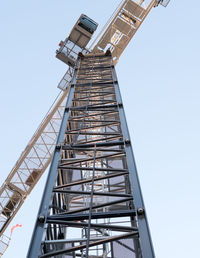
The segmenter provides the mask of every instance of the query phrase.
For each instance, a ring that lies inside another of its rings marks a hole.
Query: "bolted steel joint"
[[[38,218],[38,222],[40,223],[44,223],[45,221],[45,216],[44,215],[40,215]]]
[[[118,107],[122,108],[123,107],[123,103],[121,101],[119,104],[118,102]]]
[[[59,142],[56,147],[57,150],[60,150],[61,148],[61,144]]]
[[[144,209],[140,207],[140,208],[137,209],[137,215],[139,216],[143,216],[144,214]]]
[[[130,141],[127,137],[125,140],[125,144],[127,145],[130,144]]]

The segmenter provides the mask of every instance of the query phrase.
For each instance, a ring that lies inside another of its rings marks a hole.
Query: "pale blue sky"
[[[123,54],[117,66],[117,71],[136,160],[156,255],[159,258],[200,258],[199,250],[200,212],[199,202],[200,198],[200,116],[200,40],[199,1],[172,1],[167,8],[160,7],[153,9]],[[85,13],[99,23],[101,29],[121,0],[103,0],[99,1],[85,0],[70,1],[64,0],[30,0],[8,1],[1,1],[0,8],[0,83],[1,87],[0,100],[0,115],[1,119],[0,134],[1,151],[0,162],[0,184],[4,181],[58,93],[57,85],[67,68],[64,64],[55,58],[55,51],[60,40],[65,39],[80,14]],[[11,224],[22,223],[23,227],[14,231],[12,240],[4,258],[24,258],[27,252],[43,189],[45,179],[44,175]]]

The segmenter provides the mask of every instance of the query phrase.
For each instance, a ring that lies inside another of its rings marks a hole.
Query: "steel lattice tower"
[[[145,258],[155,258],[152,245],[143,201],[137,173],[123,106],[116,74],[112,59],[111,52],[104,54],[89,54],[84,56],[80,54],[76,64],[74,74],[70,88],[62,122],[54,154],[37,219],[27,258],[63,257],[118,258],[126,257]]]

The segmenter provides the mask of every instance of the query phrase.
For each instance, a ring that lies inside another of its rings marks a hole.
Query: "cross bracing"
[[[116,75],[110,52],[104,54],[80,56],[70,89],[59,135],[43,197],[27,257],[100,257],[111,258],[124,257],[149,258],[154,257],[146,216],[135,165],[121,98]]]
[[[66,101],[70,84],[74,71],[74,67],[69,67],[59,84],[58,87],[64,90],[56,101],[53,106],[47,114],[14,166],[4,183],[0,189],[0,236],[5,237],[2,235],[15,215],[42,175],[50,163],[55,146]],[[151,9],[159,4],[160,4],[166,7],[170,0],[143,0],[139,1],[133,0],[122,0],[120,4],[89,49],[87,49],[87,52],[104,52],[109,48],[114,58],[114,65],[118,62],[120,56],[147,16]],[[109,85],[109,75],[106,67],[104,67],[104,74],[108,76],[108,81],[107,82]],[[108,93],[112,96],[112,92],[105,92],[101,96]],[[100,93],[93,91],[93,96]],[[111,126],[113,122],[110,122],[110,128]],[[97,83],[101,84],[101,80]],[[77,51],[76,56],[79,55]],[[84,103],[84,96],[82,101]]]
[[[0,230],[1,234],[3,233],[10,221],[14,216],[21,206],[26,198],[40,178],[43,173],[49,164],[56,144],[57,138],[61,123],[67,95],[68,91],[66,91],[61,93],[61,95],[55,104],[48,113],[35,133],[27,146],[23,152],[3,185],[0,190]]]

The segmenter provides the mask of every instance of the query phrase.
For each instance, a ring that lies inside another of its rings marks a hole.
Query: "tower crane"
[[[65,40],[60,42],[59,48],[56,52],[56,57],[68,65],[68,69],[59,83],[58,88],[62,90],[52,105],[25,149],[22,153],[0,189],[0,227],[1,247],[0,254],[3,254],[8,245],[4,233],[13,218],[23,204],[26,198],[31,192],[50,163],[53,155],[58,137],[61,124],[66,108],[66,104],[74,77],[76,73],[77,59],[84,60],[84,57],[90,63],[90,54],[99,58],[105,53],[107,54],[103,58],[107,59],[110,52],[112,55],[113,64],[116,65],[121,55],[130,41],[133,37],[153,7],[160,5],[167,6],[170,0],[141,0],[137,1],[131,0],[122,0],[120,4],[89,48],[87,48],[88,43],[97,27],[97,23],[92,20],[87,16],[82,14],[73,28],[70,34]],[[102,146],[97,147],[97,143],[94,148],[102,148]],[[87,54],[89,58],[86,58]],[[91,69],[97,69],[95,67]],[[49,257],[44,255],[43,257]]]

